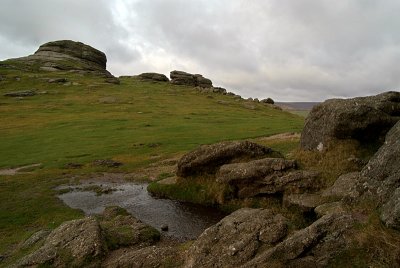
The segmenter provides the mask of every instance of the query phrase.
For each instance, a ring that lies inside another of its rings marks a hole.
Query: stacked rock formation
[[[318,175],[318,172],[304,171],[296,170],[296,162],[292,160],[285,160],[279,153],[274,151],[270,148],[248,141],[240,142],[223,142],[211,145],[204,145],[193,151],[183,156],[178,163],[177,175],[181,177],[194,177],[206,173],[215,177],[217,182],[228,185],[235,189],[234,198],[246,198],[261,195],[288,194],[293,193],[306,192],[316,187],[315,180]]]
[[[170,75],[171,81],[172,84],[181,85],[185,85],[189,86],[207,88],[211,88],[212,86],[212,82],[211,80],[206,78],[199,74],[192,74],[181,71],[178,71],[174,70],[176,71],[171,71]]]
[[[107,58],[104,53],[88,45],[82,43],[69,40],[61,40],[46,43],[40,46],[38,50],[32,55],[25,57],[15,59],[11,59],[24,63],[27,67],[36,68],[38,66],[39,70],[50,71],[57,71],[61,70],[65,71],[88,72],[108,77],[113,77],[106,69]]]

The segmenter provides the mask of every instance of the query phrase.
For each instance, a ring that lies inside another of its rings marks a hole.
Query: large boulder
[[[282,240],[287,235],[287,219],[280,214],[276,215],[271,211],[266,209],[255,209],[245,208],[236,211],[223,219],[218,223],[207,229],[203,233],[191,246],[188,251],[185,267],[237,267],[252,259],[257,252],[264,247],[271,246]]]
[[[191,86],[195,87],[210,88],[212,87],[212,82],[210,79],[206,78],[199,74],[192,74],[181,71],[176,71],[176,70],[170,72],[171,84],[181,85]]]
[[[40,46],[38,50],[32,55],[25,57],[10,60],[21,62],[28,68],[39,68],[39,70],[52,71],[58,71],[60,70],[69,71],[88,72],[102,75],[108,77],[113,77],[106,69],[106,65],[107,59],[104,53],[88,45],[82,43],[69,40],[61,40],[46,43]]]
[[[49,234],[45,241],[43,246],[17,263],[16,267],[27,267],[45,265],[50,265],[54,267],[82,267],[90,262],[94,263],[102,258],[105,253],[105,245],[102,238],[102,234],[100,226],[97,220],[91,216],[83,219],[75,220],[64,223]]]
[[[189,176],[202,173],[215,173],[219,167],[225,164],[233,162],[239,162],[242,160],[265,157],[272,153],[272,149],[249,141],[241,141],[237,142],[222,142],[211,145],[204,145],[185,155],[178,161],[177,175],[183,177]]]
[[[386,133],[400,118],[400,92],[391,91],[374,96],[351,98],[353,99],[334,99],[328,100],[314,107],[307,118],[305,124],[301,137],[301,148],[309,150],[322,149],[328,145],[330,141],[337,139],[354,139],[364,143],[382,143]]]
[[[161,82],[168,82],[169,80],[164,74],[154,73],[143,73],[138,75],[138,78],[143,81]]]

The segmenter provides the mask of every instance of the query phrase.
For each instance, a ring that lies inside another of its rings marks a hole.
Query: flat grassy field
[[[5,68],[0,65],[0,74],[3,79],[0,84],[0,169],[5,169],[38,163],[42,166],[33,169],[31,173],[12,176],[0,176],[0,255],[6,256],[13,255],[11,260],[25,253],[19,246],[19,242],[38,230],[45,228],[54,228],[64,221],[82,216],[81,212],[67,207],[58,200],[54,188],[74,176],[99,171],[110,171],[105,168],[92,167],[92,161],[98,159],[111,159],[124,163],[122,167],[110,170],[116,172],[132,172],[151,163],[180,155],[202,144],[208,144],[224,140],[252,139],[287,132],[301,132],[304,119],[300,116],[278,110],[263,104],[234,99],[234,97],[211,93],[206,94],[192,88],[164,83],[141,82],[135,78],[123,78],[120,85],[105,83],[103,78],[72,73],[24,72]],[[25,90],[34,89],[39,94],[29,97],[19,98],[3,96],[6,92]],[[67,84],[47,83],[48,78],[67,78]],[[82,169],[68,169],[64,167],[69,163],[83,164]],[[290,147],[297,147],[295,142]]]

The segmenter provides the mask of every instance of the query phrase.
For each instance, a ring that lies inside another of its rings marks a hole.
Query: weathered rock
[[[393,179],[396,180],[400,180],[400,120],[387,134],[384,143],[377,152],[370,160],[366,166],[362,170],[362,175],[380,181],[385,181]]]
[[[92,217],[87,217],[87,218],[65,222],[53,231],[50,234],[46,239],[44,245],[34,252],[25,257],[17,263],[17,267],[35,266],[44,265],[51,265],[54,267],[82,267],[90,262],[94,263],[102,258],[105,252],[104,244],[102,239],[100,226],[96,219]]]
[[[48,230],[44,229],[46,230],[41,230],[33,234],[26,240],[24,242],[21,246],[22,249],[26,249],[32,246],[45,238],[50,234],[50,230]]]
[[[212,87],[212,83],[210,79],[204,78],[202,75],[198,74],[192,74],[181,71],[171,71],[170,73],[171,83],[173,84],[180,85],[184,85],[196,87],[198,86],[204,88],[210,88]]]
[[[314,211],[318,218],[319,218],[325,215],[334,214],[340,214],[346,211],[345,210],[345,209],[342,202],[339,201],[335,202],[325,203],[318,206],[314,209]]]
[[[164,74],[154,73],[143,73],[138,75],[138,78],[143,81],[147,81],[162,82],[168,82],[169,80]]]
[[[213,87],[213,89],[212,89],[214,93],[222,94],[226,95],[224,94],[227,94],[227,90],[225,88],[219,87]]]
[[[346,231],[353,226],[354,221],[351,215],[345,214],[331,214],[322,217],[309,226],[294,233],[284,240],[275,246],[262,252],[242,267],[320,267],[326,267],[328,263],[347,247],[349,242],[346,238]]]
[[[252,259],[253,257],[261,248],[270,246],[275,244],[282,240],[286,235],[287,231],[287,219],[281,215],[274,215],[270,210],[264,209],[253,209],[245,208],[236,211],[223,219],[218,223],[205,230],[201,236],[192,244],[188,251],[185,267],[236,267]]]
[[[121,247],[131,246],[139,244],[144,245],[150,245],[159,240],[160,238],[160,233],[154,228],[143,223],[135,218],[131,215],[127,213],[127,211],[119,207],[107,207],[103,213],[103,218],[100,223],[101,226],[104,231],[105,235],[105,239],[107,243],[108,249],[115,249]]]
[[[223,165],[219,170],[216,177],[218,182],[225,183],[231,183],[235,181],[242,181],[251,182],[258,179],[263,178],[271,173],[283,171],[289,169],[295,168],[297,163],[293,160],[288,160],[281,158],[262,158],[264,159],[255,160],[243,163],[236,163]]]
[[[295,208],[303,212],[310,212],[314,211],[314,209],[323,203],[323,201],[322,197],[318,194],[310,194],[306,193],[304,194],[293,194],[285,195],[283,199],[283,205],[286,207],[290,207]]]
[[[112,167],[118,167],[122,165],[123,165],[123,163],[116,161],[115,161],[111,159],[98,159],[93,161],[93,165],[97,166]]]
[[[5,93],[4,96],[11,97],[23,97],[34,96],[38,93],[35,92],[37,91],[32,89],[33,90],[29,90],[17,91]]]
[[[351,172],[353,173],[348,173],[341,176],[337,179],[333,185],[325,190],[322,194],[323,197],[332,198],[354,197],[358,197],[358,193],[352,191],[356,186],[359,181],[360,173],[358,172]]]
[[[223,142],[211,145],[204,145],[183,156],[178,163],[177,174],[178,176],[185,177],[196,174],[208,172],[209,173],[215,173],[219,167],[225,164],[244,159],[248,159],[264,157],[273,152],[272,149],[266,147],[249,141],[241,141],[239,142]]]
[[[212,88],[212,81],[210,79],[206,78],[199,74],[195,74],[194,77],[195,75],[196,86],[198,86],[204,88]]]
[[[69,81],[65,78],[54,78],[52,79],[48,79],[48,83],[65,83]]]
[[[382,221],[388,227],[400,230],[400,187],[396,189],[396,190],[390,199],[386,202],[382,208],[382,211],[380,217]]]
[[[275,172],[261,179],[254,181],[250,184],[239,184],[235,185],[238,189],[237,197],[241,198],[245,198],[260,195],[283,194],[302,193],[310,191],[314,191],[320,187],[317,181],[319,174],[318,172],[310,171],[297,170],[295,171],[291,171],[287,173],[279,172]]]
[[[113,77],[106,69],[106,61],[107,63],[106,55],[102,52],[92,47],[82,43],[69,40],[61,40],[59,41],[49,42],[42,45],[39,48],[34,54],[29,56],[10,60],[14,60],[25,63],[25,67],[38,68],[41,70],[52,71],[64,70],[65,71],[83,71],[101,75],[108,77]]]
[[[358,190],[364,195],[370,196],[376,199],[380,204],[384,204],[382,209],[381,218],[386,225],[393,228],[400,229],[400,193],[399,195],[400,182],[400,120],[387,134],[384,144],[380,148],[370,160],[361,172],[360,180],[358,184]]]
[[[101,267],[110,268],[143,268],[166,267],[180,267],[183,262],[181,256],[179,256],[176,248],[170,246],[162,247],[151,246],[138,249],[132,248],[126,248],[115,251],[103,262]]]
[[[274,100],[270,98],[266,98],[268,99],[263,99],[260,101],[261,103],[270,104],[274,104]]]
[[[305,126],[302,133],[300,142],[303,149],[314,150],[318,148],[324,148],[331,141],[337,139],[354,139],[364,143],[382,143],[385,135],[390,128],[400,119],[400,92],[387,92],[375,96],[352,98],[354,99],[334,99],[328,100],[314,107],[306,119]]]

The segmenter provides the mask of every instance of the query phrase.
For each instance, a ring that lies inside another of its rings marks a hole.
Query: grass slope
[[[0,176],[0,255],[13,256],[2,262],[0,266],[7,265],[27,251],[19,250],[19,242],[38,230],[44,228],[53,228],[63,221],[82,216],[81,212],[68,208],[57,199],[54,187],[61,184],[74,175],[89,173],[100,169],[91,167],[90,162],[96,159],[110,158],[125,163],[118,171],[132,172],[152,162],[184,153],[202,144],[207,144],[225,140],[232,140],[262,137],[284,132],[300,132],[304,121],[301,117],[260,104],[241,100],[236,100],[232,97],[215,94],[204,94],[192,88],[161,83],[141,82],[133,78],[122,79],[120,85],[104,84],[104,79],[93,76],[69,73],[24,72],[0,66],[0,169],[36,163],[43,163],[41,169],[35,169],[34,173],[12,176]],[[4,97],[5,92],[34,89],[42,93],[32,97],[18,98]],[[48,83],[47,79],[56,77],[66,78],[72,83],[68,85]],[[71,162],[84,164],[83,168],[78,170],[64,169],[64,165]]]
[[[301,131],[303,121],[300,117],[260,104],[236,101],[231,97],[214,94],[202,94],[191,88],[171,85],[167,83],[144,83],[131,78],[123,79],[121,85],[103,84],[101,79],[67,74],[51,74],[47,73],[26,75],[11,73],[7,75],[7,81],[0,82],[0,134],[2,138],[0,142],[0,168],[36,163],[41,163],[50,167],[60,167],[69,162],[85,163],[98,158],[111,158],[118,159],[128,164],[137,164],[147,160],[156,155],[167,155],[190,150],[199,145],[225,140],[251,138],[291,131]],[[3,97],[4,93],[15,90],[23,90],[32,88],[48,93],[22,99]],[[65,77],[79,85],[65,86],[61,84],[48,84],[44,78],[52,76]],[[9,80],[11,76],[21,76],[21,81]]]

